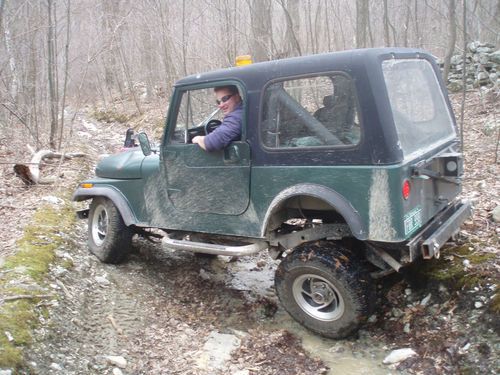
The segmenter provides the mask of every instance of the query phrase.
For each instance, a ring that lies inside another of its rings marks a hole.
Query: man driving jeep
[[[220,126],[219,126],[211,133],[206,136],[197,136],[193,138],[192,143],[196,143],[203,149],[210,152],[224,149],[228,145],[233,141],[241,139],[241,127],[243,112],[243,108],[242,101],[236,86],[231,85],[229,86],[221,86],[214,89],[218,108],[224,112],[224,118]]]

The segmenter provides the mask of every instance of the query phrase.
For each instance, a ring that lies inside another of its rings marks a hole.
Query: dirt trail
[[[75,374],[110,374],[115,367],[105,356],[120,356],[127,360],[127,364],[122,372],[126,374],[231,374],[259,369],[258,373],[278,373],[266,360],[272,347],[280,348],[288,339],[293,341],[286,352],[280,353],[282,373],[299,373],[310,374],[327,373],[327,362],[336,357],[344,359],[337,367],[344,370],[355,369],[358,374],[386,374],[387,370],[380,365],[381,355],[378,344],[367,337],[357,341],[343,341],[323,340],[306,332],[276,305],[276,298],[270,286],[275,263],[264,256],[251,259],[243,258],[234,263],[227,257],[206,258],[184,253],[161,250],[159,245],[140,240],[133,243],[136,251],[125,264],[117,266],[103,264],[87,253],[85,227],[83,222],[77,227],[77,237],[74,247],[58,251],[58,256],[73,260],[73,269],[58,274],[58,269],[52,272],[53,286],[62,297],[52,310],[50,319],[37,333],[37,341],[27,356],[32,371],[42,374],[54,373]],[[304,339],[312,350],[321,352],[325,361],[315,358],[319,353],[309,354],[295,338],[288,338],[285,329]],[[227,342],[209,342],[214,335],[236,339],[235,345],[227,347]],[[251,352],[240,351],[242,342],[251,343],[259,349]],[[227,355],[226,361],[219,361],[214,355]],[[229,351],[240,348],[231,357]]]
[[[378,288],[381,306],[356,338],[338,341],[327,340],[311,334],[288,316],[279,305],[271,284],[276,264],[264,254],[232,261],[227,257],[206,258],[187,253],[164,250],[158,245],[139,239],[134,242],[135,251],[125,264],[117,266],[102,264],[88,252],[86,242],[86,221],[80,221],[68,236],[71,240],[66,247],[57,250],[57,257],[73,262],[71,268],[54,267],[50,274],[50,286],[60,299],[50,304],[48,316],[40,316],[41,327],[36,331],[34,344],[26,353],[28,367],[23,373],[42,374],[289,374],[353,373],[358,374],[454,374],[466,363],[465,369],[482,373],[493,373],[499,362],[500,344],[491,323],[492,316],[472,306],[483,289],[468,298],[452,295],[441,285],[416,285],[399,277],[389,280]],[[84,170],[91,170],[97,155],[113,152],[120,148],[126,127],[98,123],[82,115],[75,122],[73,143],[67,146],[67,151],[83,151],[91,155]],[[382,360],[393,349],[412,346],[420,355],[404,362],[398,369],[381,364]],[[65,169],[60,189],[72,190],[82,172],[71,165]],[[54,193],[51,187],[36,187],[21,193],[35,207],[42,197]],[[30,216],[18,218],[16,208],[4,208],[5,220],[19,223],[10,238],[16,235]],[[17,196],[6,195],[5,206],[12,205]],[[430,293],[432,298],[427,306],[418,303]],[[412,322],[408,330],[404,321]]]

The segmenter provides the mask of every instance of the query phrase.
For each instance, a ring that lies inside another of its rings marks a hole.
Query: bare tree
[[[455,11],[456,5],[456,0],[448,0],[448,22],[449,22],[448,26],[449,36],[447,50],[446,55],[444,61],[444,68],[443,75],[445,82],[447,82],[450,68],[451,57],[453,56],[455,48],[457,32],[456,17]],[[465,59],[462,63],[462,67],[465,71]]]
[[[272,41],[272,9],[270,0],[249,0],[247,3],[249,7],[251,20],[252,30],[251,48],[254,59],[256,62],[269,60],[272,55],[271,49]]]
[[[298,35],[300,30],[300,26],[298,13],[299,9],[299,0],[288,0],[286,3],[285,0],[278,0],[285,15],[286,25],[286,30],[284,39],[282,57],[298,56],[302,56],[302,50],[298,39]]]
[[[57,96],[56,59],[55,27],[53,17],[53,0],[47,0],[47,20],[48,24],[47,31],[47,40],[48,60],[47,64],[48,74],[49,96],[50,120],[50,127],[49,144],[52,149],[56,149],[57,126],[58,100]]]
[[[369,4],[368,0],[356,0],[356,48],[363,48],[367,47],[367,40],[369,17]]]

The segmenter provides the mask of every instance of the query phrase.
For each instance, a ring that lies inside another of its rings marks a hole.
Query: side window
[[[204,135],[204,125],[210,120],[217,120],[222,121],[223,115],[218,109],[215,102],[214,89],[212,88],[191,90],[183,92],[178,112],[174,131],[170,138],[169,143],[191,143],[192,138],[197,135]]]
[[[267,87],[264,96],[264,103],[263,116],[261,124],[261,139],[265,146],[271,148],[315,147],[328,146],[350,146],[358,144],[360,139],[360,126],[352,80],[343,74],[332,74],[328,75],[288,80],[272,84]]]

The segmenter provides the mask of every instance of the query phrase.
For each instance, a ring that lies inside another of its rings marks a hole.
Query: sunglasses
[[[223,96],[220,100],[218,99],[216,100],[216,104],[219,105],[222,103],[226,103],[234,94],[230,94],[230,95]]]

